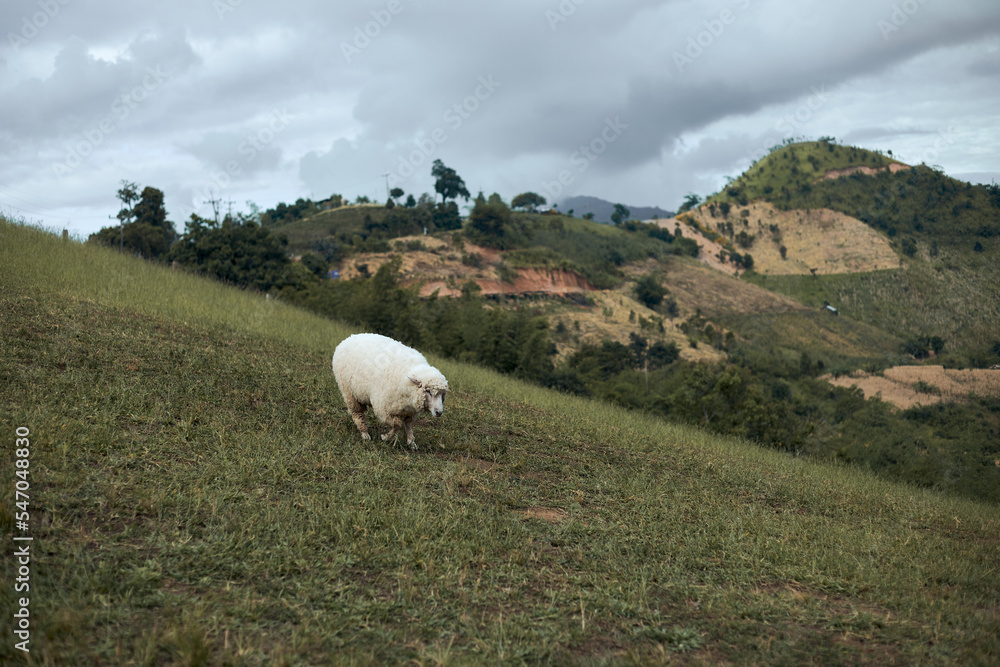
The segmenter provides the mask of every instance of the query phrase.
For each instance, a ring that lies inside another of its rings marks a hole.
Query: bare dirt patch
[[[817,180],[841,178],[856,173],[861,173],[867,175],[874,175],[879,172],[888,170],[892,173],[912,168],[910,166],[900,163],[892,163],[886,167],[880,168],[876,168],[865,166],[859,166],[827,171],[822,178]]]
[[[881,395],[881,399],[904,410],[915,406],[967,400],[970,395],[987,396],[1000,396],[1000,369],[977,369],[965,370],[945,369],[941,366],[901,366],[888,369],[879,375],[858,371],[838,378],[828,375],[822,377],[833,385],[844,387],[859,387],[867,398]]]
[[[539,519],[551,523],[560,523],[564,521],[569,517],[568,513],[563,510],[557,508],[535,507],[515,512],[525,519]]]
[[[496,278],[477,277],[473,278],[480,287],[484,295],[520,294],[542,294],[561,295],[586,292],[593,289],[582,277],[569,271],[532,268],[515,269],[517,276],[510,282],[503,282]],[[449,287],[447,283],[439,280],[429,280],[421,287],[420,296],[429,296],[437,290],[441,296],[458,296],[462,291]]]
[[[712,268],[730,275],[738,275],[738,268],[730,262],[719,258],[720,252],[726,249],[723,244],[710,238],[699,229],[680,218],[658,219],[652,222],[665,229],[675,236],[679,233],[684,237],[695,240],[701,250],[698,259]]]
[[[464,464],[481,472],[490,472],[500,465],[495,462],[482,459],[468,457],[460,459]]]
[[[384,264],[397,256],[401,257],[400,274],[404,284],[422,283],[419,295],[426,298],[436,292],[439,296],[460,297],[462,285],[471,280],[478,284],[484,295],[502,295],[537,294],[560,295],[583,293],[593,289],[584,278],[570,271],[538,268],[510,268],[510,274],[514,277],[508,282],[503,282],[496,271],[502,260],[499,251],[465,242],[459,249],[447,239],[425,236],[409,236],[393,240],[406,250],[386,253],[363,253],[355,256],[340,269],[340,278],[349,280],[363,276],[365,272],[372,275]]]

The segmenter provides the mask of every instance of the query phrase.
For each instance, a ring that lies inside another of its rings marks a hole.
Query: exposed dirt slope
[[[700,249],[699,260],[703,263],[712,268],[730,275],[737,275],[739,271],[737,267],[730,262],[719,258],[719,253],[726,249],[722,243],[712,239],[696,227],[691,225],[682,218],[672,218],[647,221],[667,230],[675,236],[679,234],[696,242]]]
[[[678,346],[681,358],[687,361],[712,362],[723,360],[726,355],[708,345],[691,346],[686,335],[678,328],[685,314],[671,320],[646,307],[631,296],[631,284],[617,290],[592,291],[587,294],[592,305],[563,304],[547,313],[553,328],[561,323],[567,333],[554,336],[559,358],[573,352],[584,344],[597,345],[606,340],[629,344],[631,332],[652,341],[673,342]]]
[[[867,166],[860,166],[831,170],[825,173],[822,179],[834,179],[844,177],[856,173],[862,173],[866,175],[873,175],[881,171],[889,170],[892,173],[912,168],[910,166],[900,163],[892,163],[887,166],[879,169]]]
[[[828,209],[782,211],[761,199],[744,207],[733,206],[726,218],[718,210],[714,217],[711,210],[704,206],[689,213],[702,229],[723,235],[735,251],[741,254],[749,253],[753,256],[755,272],[770,275],[854,273],[900,268],[900,261],[887,238],[856,218]],[[705,243],[700,260],[718,269],[719,260],[715,257],[722,246],[718,243]],[[691,225],[685,225],[683,235],[696,237]],[[722,270],[735,272],[731,264]],[[783,259],[781,251],[783,246],[786,251]],[[741,232],[745,234],[741,243]]]
[[[878,376],[861,371],[837,378],[829,375],[822,377],[833,385],[844,387],[855,386],[862,390],[866,398],[880,394],[883,400],[904,409],[920,404],[924,405],[965,400],[972,394],[983,396],[1000,396],[1000,369],[981,369],[963,370],[945,369],[941,366],[901,366],[888,369]]]
[[[509,282],[478,276],[474,278],[485,295],[504,294],[540,294],[563,295],[574,293],[584,293],[593,288],[583,278],[572,272],[554,269],[520,268],[516,270],[516,277]],[[439,296],[459,296],[462,290],[450,286],[446,280],[427,280],[420,290],[420,296],[428,296],[439,290]]]
[[[424,282],[419,294],[426,297],[438,290],[439,296],[459,296],[464,283],[472,279],[479,285],[484,295],[507,294],[539,294],[562,295],[583,293],[593,289],[581,276],[565,270],[532,268],[509,269],[509,282],[503,282],[498,272],[501,262],[500,253],[495,250],[464,243],[459,249],[444,239],[421,236],[411,236],[394,240],[404,248],[409,244],[421,243],[425,249],[407,249],[401,252],[385,253],[363,253],[352,258],[341,270],[341,279],[352,279],[361,276],[364,268],[372,275],[395,255],[402,256],[400,272],[404,283]],[[463,256],[477,258],[471,263],[463,263]]]

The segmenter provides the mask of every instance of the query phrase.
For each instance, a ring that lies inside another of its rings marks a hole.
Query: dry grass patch
[[[715,217],[705,205],[688,214],[704,229],[715,231],[728,237],[739,253],[750,253],[754,260],[754,270],[764,275],[807,275],[814,272],[819,275],[864,272],[901,268],[901,263],[886,237],[856,218],[826,208],[783,211],[760,199],[744,207],[734,205],[726,218],[719,213]],[[703,250],[701,259],[718,269],[716,244]],[[741,246],[735,241],[741,232],[754,239],[748,248]],[[725,265],[723,269],[733,273],[732,265]],[[786,249],[784,259],[781,253],[782,246]],[[728,230],[728,225],[732,225],[732,236]]]
[[[836,377],[829,375],[822,377],[833,385],[844,387],[859,387],[866,397],[881,395],[881,399],[905,410],[920,404],[924,405],[966,400],[970,395],[985,396],[1000,396],[1000,370],[990,369],[975,369],[967,370],[945,369],[941,366],[900,366],[887,369],[881,374],[873,374],[858,370],[846,376]]]
[[[570,515],[565,511],[557,508],[539,507],[533,507],[515,512],[525,519],[537,519],[551,523],[560,523],[566,521]]]

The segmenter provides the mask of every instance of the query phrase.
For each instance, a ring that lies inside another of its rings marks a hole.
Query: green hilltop
[[[31,534],[30,656],[15,649],[7,622],[0,654],[4,664],[135,663],[151,664],[508,663],[660,663],[988,664],[1000,653],[997,619],[1000,527],[994,506],[895,484],[853,467],[818,463],[601,402],[559,393],[470,365],[432,355],[453,386],[443,418],[417,420],[418,453],[360,439],[342,407],[328,362],[334,346],[353,329],[283,303],[105,249],[0,220],[0,397],[5,428],[30,430],[28,531],[15,524],[14,484],[7,483],[0,519],[5,536]],[[10,620],[21,603],[4,595],[0,612]],[[15,470],[15,448],[0,453],[3,470]]]
[[[763,157],[752,164],[748,169],[725,188],[707,199],[706,203],[727,201],[733,204],[743,204],[758,199],[779,201],[804,188],[810,188],[831,172],[841,170],[885,169],[903,163],[874,151],[851,146],[845,146],[826,140],[789,143],[776,147]]]

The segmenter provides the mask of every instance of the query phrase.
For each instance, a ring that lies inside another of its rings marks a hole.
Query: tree
[[[463,180],[457,174],[454,170],[444,165],[440,159],[436,159],[433,164],[431,174],[435,179],[435,191],[442,196],[442,202],[451,199],[455,199],[460,196],[466,201],[470,200],[470,195]]]
[[[116,217],[121,221],[119,225],[120,239],[120,250],[124,250],[124,226],[127,222],[131,222],[133,215],[132,202],[138,198],[137,190],[139,186],[135,183],[122,179],[121,183],[122,187],[117,191],[117,198],[122,201],[123,205]]]
[[[540,206],[544,206],[547,202],[545,198],[533,192],[525,192],[514,197],[511,203],[511,207],[515,209],[522,209],[534,211]]]
[[[166,212],[164,206],[164,193],[156,188],[148,186],[143,189],[139,201],[133,209],[133,215],[136,223],[145,223],[155,227],[161,228],[172,227],[172,223],[166,222]]]
[[[404,206],[407,208],[414,208],[417,206],[417,202],[413,195],[409,193],[405,202]]]
[[[397,200],[405,194],[404,190],[398,187],[390,189],[390,196],[393,200]]]
[[[118,215],[120,222],[118,228],[110,227],[104,228],[90,236],[89,240],[107,246],[118,245],[120,250],[151,259],[157,259],[166,253],[175,240],[177,235],[172,222],[166,220],[166,212],[163,205],[164,196],[161,190],[148,186],[143,189],[141,196],[135,194],[138,188],[136,184],[123,181],[123,186],[118,192],[118,197],[124,204]],[[130,205],[136,198],[140,199],[134,207]]]
[[[489,200],[477,199],[473,209],[469,216],[467,234],[468,238],[474,243],[503,250],[526,245],[530,234],[518,218],[513,215],[509,207],[496,195],[492,195]]]
[[[278,235],[239,214],[220,223],[193,214],[186,226],[186,232],[170,250],[166,257],[169,262],[174,261],[199,273],[206,274],[235,285],[264,291],[296,281],[296,269],[303,274],[309,274],[308,270],[299,264],[293,266],[286,250],[287,240],[283,235]]]
[[[666,343],[658,341],[651,345],[647,353],[649,365],[649,370],[655,370],[668,365],[679,357],[679,350],[675,342]]]
[[[698,206],[701,202],[701,197],[694,193],[688,193],[685,197],[684,201],[678,209],[678,213],[682,213],[690,210]]]
[[[667,294],[668,290],[663,286],[658,278],[652,274],[647,274],[639,279],[636,284],[636,293],[638,300],[646,306],[652,309],[659,305]]]
[[[502,239],[511,220],[511,211],[505,204],[489,203],[482,199],[478,199],[469,217],[469,225],[470,237],[478,243],[493,247],[503,247]]]
[[[619,225],[628,220],[630,215],[630,210],[622,204],[614,204],[614,211],[611,215],[611,220],[614,224]]]
[[[461,217],[456,203],[453,201],[439,204],[434,208],[431,218],[433,225],[436,230],[456,230],[461,228]]]

